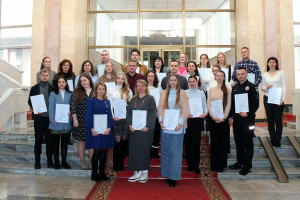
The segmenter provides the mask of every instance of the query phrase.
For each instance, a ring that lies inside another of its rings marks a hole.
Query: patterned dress
[[[75,127],[72,128],[72,138],[78,141],[85,141],[86,139],[87,130],[85,125],[86,109],[87,100],[91,97],[94,91],[92,89],[89,96],[84,91],[84,96],[82,101],[77,100],[75,97],[75,92],[72,93],[70,106],[70,110],[71,114],[77,114],[78,123],[78,127],[77,128]]]

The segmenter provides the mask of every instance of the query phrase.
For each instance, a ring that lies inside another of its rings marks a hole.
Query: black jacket
[[[32,106],[30,97],[32,96],[39,95],[40,93],[40,83],[37,84],[31,87],[28,100],[28,104],[32,110]],[[48,94],[50,97],[50,94],[53,89],[52,84],[51,86],[48,82]]]
[[[259,95],[258,90],[255,85],[247,80],[246,81],[246,82],[242,84],[239,83],[239,82],[233,86],[232,91],[232,99],[231,110],[229,116],[234,119],[242,119],[244,118],[237,113],[235,113],[235,100],[234,95],[237,94],[248,93],[248,100],[249,110],[247,119],[253,121],[255,120],[255,114],[259,107]]]

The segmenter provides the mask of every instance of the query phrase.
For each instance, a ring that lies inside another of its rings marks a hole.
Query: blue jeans
[[[164,133],[162,130],[161,137],[161,173],[162,177],[165,177],[172,180],[180,180],[181,178],[182,162],[183,142],[184,134],[174,134]]]

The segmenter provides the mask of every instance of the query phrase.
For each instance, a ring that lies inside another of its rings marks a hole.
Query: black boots
[[[93,160],[92,158],[92,169],[91,180],[95,181],[96,182],[101,182],[102,179],[101,178],[97,171],[98,171],[98,160]]]
[[[67,158],[68,144],[69,134],[62,134],[61,137],[61,156],[62,158],[61,167],[65,169],[71,169],[71,167],[67,162]]]
[[[106,162],[107,160],[106,155],[100,158],[99,173],[101,179],[105,181],[109,181],[110,179],[106,176],[105,172]]]
[[[119,171],[120,167],[121,151],[120,152],[121,147],[121,143],[117,143],[116,141],[114,148],[113,146],[113,170],[115,171]]]

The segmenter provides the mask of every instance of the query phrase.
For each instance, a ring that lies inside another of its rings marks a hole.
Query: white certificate
[[[164,120],[163,124],[167,130],[175,130],[176,126],[178,125],[179,119],[179,114],[180,114],[178,110],[176,110],[166,109],[165,112]]]
[[[124,99],[120,100],[117,100],[113,102],[114,113],[115,117],[119,117],[117,118],[122,119],[126,118],[126,103]]]
[[[107,129],[107,114],[94,114],[93,119],[93,123],[95,131],[99,134],[103,134]]]
[[[56,104],[55,117],[55,121],[61,123],[68,123],[69,121],[69,117],[68,113],[70,112],[70,105],[68,104]]]
[[[229,74],[228,76],[229,72],[229,68],[221,68],[221,69],[225,74],[225,81],[228,82],[228,80]]]
[[[247,77],[248,81],[254,84],[255,84],[255,74],[251,73],[248,73]]]
[[[162,78],[163,79],[166,75],[166,73],[157,73],[157,74],[159,81],[159,85],[161,85]]]
[[[104,74],[105,66],[104,64],[100,64],[97,66],[98,72],[98,77],[102,76]]]
[[[196,98],[192,99],[189,99],[189,104],[190,114],[193,115],[193,118],[199,117],[202,113],[203,115],[203,111],[202,100],[201,98]]]
[[[218,118],[224,118],[223,107],[223,105],[222,100],[218,100],[216,101],[212,101],[211,103],[211,107],[213,115]]]
[[[136,73],[139,73],[139,68],[140,70],[139,66],[137,66],[136,71]]]
[[[248,95],[248,93],[244,93],[242,94],[236,94],[234,95],[235,101],[235,113],[245,112],[249,112]]]
[[[270,88],[269,87],[268,96],[268,102],[266,103],[275,104],[280,104],[281,98],[281,91],[282,89],[278,87],[274,87],[274,86]]]
[[[73,80],[67,80],[68,86],[70,91],[73,92],[74,90],[73,84]]]
[[[156,103],[156,107],[158,107],[160,96],[160,94],[159,89],[152,89],[154,90],[149,90],[150,96],[151,94],[154,98]]]
[[[39,113],[47,112],[47,109],[44,97],[44,95],[42,94],[33,96],[30,97],[34,113],[35,114],[41,112]]]
[[[115,82],[105,82],[106,88],[107,86],[107,91],[111,88],[115,86]]]
[[[205,79],[209,79],[211,76],[212,71],[211,70],[210,68],[198,68],[198,71],[201,77]]]
[[[147,118],[147,111],[145,110],[133,110],[132,117],[132,127],[136,130],[140,130],[146,126]]]

